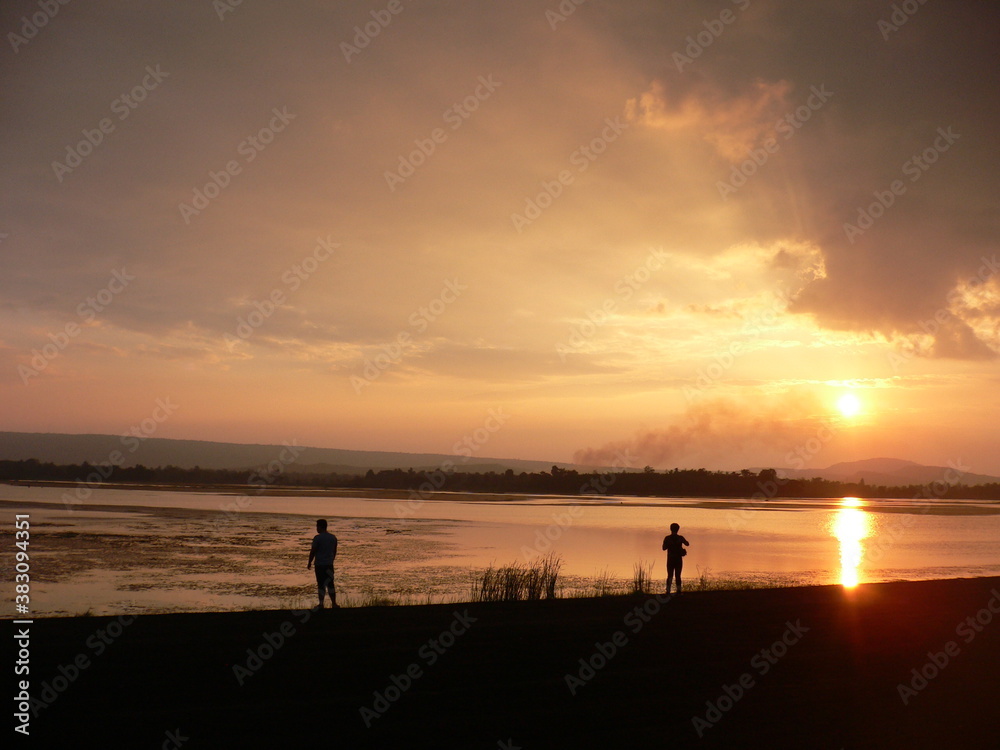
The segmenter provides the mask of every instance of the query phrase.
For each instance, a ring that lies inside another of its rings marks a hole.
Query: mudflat
[[[1000,747],[1000,577],[915,582],[687,593],[679,597],[641,596],[372,608],[36,619],[31,627],[30,690],[37,714],[30,721],[31,747],[97,743],[106,748],[295,747],[294,743],[340,748],[621,748],[625,747],[992,748]]]

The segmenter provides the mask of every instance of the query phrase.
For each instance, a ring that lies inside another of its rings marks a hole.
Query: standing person
[[[670,595],[671,580],[676,579],[676,590],[679,595],[681,591],[681,576],[683,565],[683,557],[688,553],[682,548],[690,543],[682,536],[678,534],[680,528],[678,523],[671,523],[670,528],[670,534],[664,537],[662,549],[667,551],[667,557],[666,562],[667,570],[666,593]]]
[[[327,531],[328,522],[324,519],[318,519],[316,523],[317,534],[313,537],[307,568],[311,567],[315,558],[315,573],[318,590],[319,608],[323,610],[325,594],[328,589],[331,601],[331,608],[338,608],[334,584],[334,563],[337,552],[338,541],[336,536]]]

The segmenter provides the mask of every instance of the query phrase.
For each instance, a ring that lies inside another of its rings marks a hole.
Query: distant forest
[[[978,499],[1000,500],[1000,483],[969,486],[938,481],[927,485],[879,486],[819,479],[782,479],[775,470],[727,472],[689,469],[615,471],[582,473],[553,466],[549,472],[461,472],[447,466],[431,470],[400,469],[369,471],[363,475],[325,474],[305,474],[277,471],[269,474],[266,470],[227,470],[194,468],[96,465],[89,464],[61,465],[30,460],[0,462],[0,482],[61,481],[95,486],[103,483],[248,487],[259,490],[276,487],[383,489],[408,490],[423,496],[435,491],[458,492],[579,495],[618,495],[672,497],[707,497],[769,499],[777,497],[818,498],[853,496],[875,498]]]

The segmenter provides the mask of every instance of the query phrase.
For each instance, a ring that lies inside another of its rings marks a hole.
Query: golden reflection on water
[[[839,541],[841,562],[841,583],[846,588],[852,588],[858,585],[860,568],[864,552],[863,540],[871,536],[874,530],[873,516],[862,509],[864,504],[861,499],[854,497],[846,497],[841,500],[841,507],[837,512],[832,525],[833,536]]]

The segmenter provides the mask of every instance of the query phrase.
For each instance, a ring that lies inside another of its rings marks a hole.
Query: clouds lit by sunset
[[[122,434],[167,396],[178,406],[157,437],[444,453],[500,407],[511,417],[481,450],[483,455],[604,464],[626,449],[640,468],[777,466],[820,429],[828,436],[808,466],[886,455],[935,464],[960,459],[976,473],[997,473],[1000,325],[996,32],[1000,9],[984,2],[925,3],[899,24],[888,4],[832,1],[428,3],[242,3],[221,14],[212,3],[68,3],[28,38],[35,2],[3,4],[3,209],[0,215],[0,395],[4,430]]]

